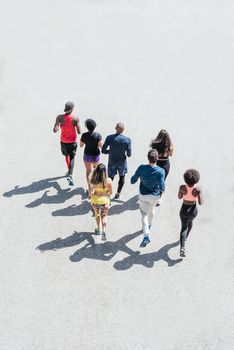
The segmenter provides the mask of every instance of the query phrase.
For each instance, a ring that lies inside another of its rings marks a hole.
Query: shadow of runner
[[[146,267],[151,268],[153,267],[155,262],[160,260],[164,260],[170,267],[182,261],[184,259],[178,258],[180,259],[173,260],[170,258],[168,254],[169,250],[179,245],[179,241],[169,244],[167,244],[159,250],[156,252],[144,254],[140,254],[140,252],[137,252],[133,255],[127,257],[120,261],[115,262],[113,266],[116,270],[126,270],[130,268],[135,264],[142,265]]]
[[[84,200],[81,204],[77,205],[74,204],[65,208],[54,211],[50,214],[53,216],[71,216],[84,215],[88,213],[90,211],[92,212],[93,210],[88,200]]]
[[[33,208],[43,204],[56,204],[63,203],[71,198],[76,195],[81,195],[81,199],[84,199],[86,196],[84,188],[83,188],[80,187],[73,190],[70,190],[70,188],[62,189],[55,195],[48,196],[47,193],[48,195],[49,190],[46,190],[42,196],[43,197],[39,198],[32,202],[26,205],[26,207],[31,208]]]
[[[3,196],[6,197],[11,197],[17,195],[21,195],[29,193],[35,193],[49,188],[54,187],[58,192],[61,191],[61,187],[60,186],[56,180],[58,180],[63,178],[66,176],[61,176],[57,177],[43,179],[35,182],[32,182],[30,185],[22,187],[19,187],[19,185],[15,186],[15,188],[7,192],[3,193]]]
[[[112,215],[119,214],[123,212],[132,210],[136,210],[139,208],[138,199],[138,195],[135,195],[135,196],[129,199],[128,201],[124,202],[120,201],[122,202],[120,204],[112,205],[108,211],[108,215]],[[114,201],[111,202],[114,203]]]
[[[91,245],[95,243],[94,240],[93,235],[95,235],[94,233],[86,232],[79,232],[79,233],[75,231],[72,235],[63,239],[62,238],[58,238],[49,242],[44,243],[40,245],[36,248],[42,252],[50,250],[54,250],[55,251],[59,249],[60,249],[77,245],[87,240],[90,245],[91,243]]]
[[[143,232],[141,231],[137,231],[137,232],[125,236],[114,242],[109,241],[104,243],[91,244],[89,243],[74,253],[70,258],[71,261],[76,262],[81,261],[83,258],[100,260],[107,261],[111,260],[116,254],[117,252],[121,251],[132,255],[136,254],[136,252],[129,248],[126,244],[138,236]]]

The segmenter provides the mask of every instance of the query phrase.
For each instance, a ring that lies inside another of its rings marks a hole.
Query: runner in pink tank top
[[[79,118],[74,117],[72,113],[74,108],[74,102],[66,102],[64,110],[65,113],[57,116],[53,130],[56,134],[60,127],[61,130],[61,134],[60,138],[61,148],[62,153],[65,157],[66,162],[68,171],[66,175],[69,185],[74,185],[72,176],[74,167],[74,160],[76,152],[77,146],[76,139],[77,141],[77,133],[80,134],[80,129]]]
[[[179,199],[183,199],[183,203],[180,212],[181,225],[180,240],[180,257],[186,257],[185,250],[185,242],[192,228],[194,218],[197,216],[198,212],[196,203],[203,204],[203,195],[201,189],[197,185],[200,179],[200,175],[198,171],[194,169],[188,169],[184,174],[184,179],[186,184],[181,185],[179,189],[178,196]]]

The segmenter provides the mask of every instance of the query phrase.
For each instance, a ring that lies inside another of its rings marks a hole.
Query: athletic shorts
[[[117,173],[118,171],[119,175],[120,176],[124,176],[127,172],[128,168],[127,170],[127,162],[124,163],[120,165],[114,165],[110,163],[108,165],[108,176],[109,178],[113,178]]]
[[[100,157],[98,154],[97,156],[93,155],[88,155],[84,153],[84,154],[83,158],[84,162],[94,163],[98,163],[100,161]]]
[[[77,147],[77,143],[65,143],[61,142],[61,151],[64,156],[71,155],[75,156],[76,154]]]

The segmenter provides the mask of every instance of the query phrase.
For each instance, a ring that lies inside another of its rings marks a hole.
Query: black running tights
[[[125,175],[121,176],[119,176],[118,186],[117,193],[120,193],[122,189],[125,182]],[[112,179],[113,182],[114,177],[110,179]]]
[[[197,216],[198,212],[196,204],[192,205],[182,204],[182,206],[180,212],[181,225],[180,240],[180,244],[181,248],[185,248],[185,242],[192,228],[193,224],[193,219]]]

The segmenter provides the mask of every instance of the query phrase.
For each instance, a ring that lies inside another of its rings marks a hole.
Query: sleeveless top
[[[190,187],[187,185],[186,184],[187,194],[183,195],[183,200],[190,201],[192,202],[197,201],[197,196],[194,196],[192,193],[192,191],[196,188],[194,184],[192,187]]]
[[[96,186],[98,187],[94,187],[94,192],[95,192],[91,197],[91,204],[98,205],[109,205],[110,203],[110,199],[108,194],[109,190],[109,188],[107,186],[103,188],[101,185],[102,184],[100,184]],[[94,194],[98,192],[102,192],[106,194],[100,196],[96,194]]]
[[[61,142],[66,143],[75,143],[76,141],[77,136],[76,131],[74,120],[74,118],[72,114],[68,115],[69,114],[64,114],[62,117],[62,121],[60,125],[61,131],[61,139],[60,137]]]
[[[170,147],[168,146],[165,148],[162,147],[162,143],[160,142],[155,142],[154,144],[153,142],[152,148],[157,150],[159,159],[157,160],[166,160],[170,157],[169,156]]]

